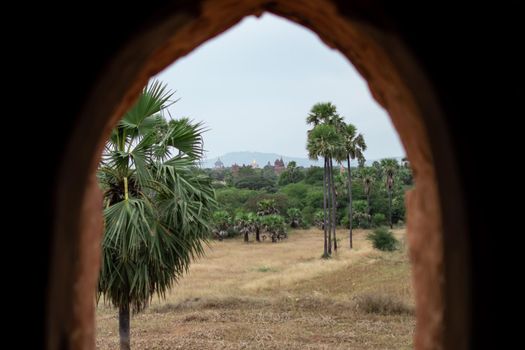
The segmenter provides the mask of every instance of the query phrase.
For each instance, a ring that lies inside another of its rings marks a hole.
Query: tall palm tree
[[[352,124],[339,123],[339,127],[343,135],[344,147],[343,146],[344,153],[344,157],[347,162],[348,172],[348,186],[349,208],[349,246],[351,250],[353,247],[353,239],[352,235],[353,231],[352,214],[353,216],[352,199],[352,182],[351,163],[351,159],[358,159],[359,162],[363,163],[365,159],[363,152],[365,151],[367,147],[362,134],[357,134],[357,128]]]
[[[389,224],[391,229],[393,228],[392,217],[392,193],[394,185],[394,176],[399,167],[397,160],[392,158],[387,159],[382,159],[380,163],[384,174],[386,177],[386,186],[388,194],[389,210]]]
[[[210,179],[194,173],[191,168],[203,154],[202,139],[203,125],[186,120],[166,122],[162,113],[170,103],[172,95],[162,83],[154,82],[143,90],[137,101],[114,129],[105,147],[97,175],[103,192],[105,228],[102,246],[103,258],[98,286],[97,300],[102,297],[119,309],[120,349],[130,349],[130,311],[139,312],[145,308],[155,294],[162,297],[188,268],[191,260],[203,254],[203,244],[208,237],[210,230],[209,224],[212,210],[215,206],[214,194]]]
[[[334,126],[326,124],[319,124],[308,132],[307,148],[310,159],[316,160],[320,157],[324,157],[324,179],[323,198],[324,220],[324,229],[325,233],[324,240],[324,250],[323,257],[329,257],[331,250],[331,238],[332,224],[335,223],[335,217],[333,205],[329,200],[333,195],[330,178],[331,174],[329,170],[330,164],[329,160],[333,157],[342,142],[341,137]]]

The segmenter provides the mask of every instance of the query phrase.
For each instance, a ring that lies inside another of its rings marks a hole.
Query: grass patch
[[[193,261],[189,270],[163,299],[154,298],[149,308],[141,313],[132,315],[132,348],[137,350],[156,349],[172,349],[227,350],[242,349],[333,350],[350,349],[370,350],[383,349],[412,349],[415,322],[408,255],[402,249],[387,253],[375,250],[366,238],[369,230],[354,229],[354,249],[350,250],[346,229],[337,233],[341,243],[337,253],[327,260],[320,259],[323,249],[323,232],[317,229],[299,231],[277,245],[270,242],[247,244],[239,237],[220,242],[212,241],[206,251],[206,257]],[[118,309],[102,305],[97,305],[97,350],[118,349]],[[397,238],[403,243],[404,230],[393,230]]]
[[[267,266],[263,266],[265,265],[258,267],[256,270],[256,271],[265,273],[268,272],[277,272],[278,270],[274,268]]]

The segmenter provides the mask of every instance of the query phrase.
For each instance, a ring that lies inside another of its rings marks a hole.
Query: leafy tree
[[[288,198],[290,207],[295,207],[301,209],[307,205],[308,197],[309,193],[313,190],[312,186],[309,186],[301,182],[297,183],[289,184],[281,188],[279,192],[285,194]],[[322,192],[321,194],[321,201],[318,203],[321,204],[322,202]]]
[[[275,208],[279,213],[285,213],[289,207],[289,199],[287,195],[282,193],[276,193],[276,194],[260,192],[256,195],[249,198],[244,205],[244,209],[247,211],[251,211],[257,213],[259,210],[259,203],[263,200],[271,200],[274,202]]]
[[[251,176],[246,176],[239,179],[235,183],[235,187],[242,189],[261,190],[265,190],[269,192],[273,192],[276,190],[275,185],[275,181],[256,175]]]
[[[220,208],[227,211],[232,214],[245,207],[245,205],[249,200],[258,196],[261,194],[261,191],[255,191],[247,189],[239,189],[228,187],[216,191],[216,197]]]
[[[314,188],[316,189],[311,189],[306,195],[304,199],[306,205],[315,208],[319,208],[320,210],[323,206],[323,191],[318,188]]]
[[[372,225],[375,227],[379,227],[385,224],[386,222],[386,218],[384,214],[382,213],[377,213],[373,215],[372,220]]]
[[[105,146],[97,175],[103,192],[105,228],[102,244],[102,263],[98,287],[97,299],[102,296],[119,309],[120,349],[130,349],[130,310],[140,312],[148,305],[154,294],[164,297],[173,284],[188,268],[192,258],[203,254],[203,243],[209,236],[211,213],[215,205],[213,189],[209,177],[193,173],[191,168],[202,156],[202,123],[193,123],[186,119],[167,122],[161,114],[170,103],[171,94],[162,83],[154,82],[145,88],[134,105],[127,112],[113,131]]]
[[[412,186],[413,184],[413,177],[411,169],[407,165],[398,168],[398,176],[401,183],[406,186]],[[409,163],[404,163],[407,164]]]
[[[324,169],[320,167],[314,166],[311,167],[306,169],[304,182],[309,185],[315,185],[319,184],[320,186],[323,182],[323,179]]]
[[[363,228],[368,228],[369,226],[370,221],[371,221],[369,216],[367,213],[367,205],[366,201],[362,200],[355,200],[353,203],[354,208],[353,209],[353,220],[358,227]]]
[[[286,184],[296,183],[304,179],[305,176],[301,169],[296,166],[296,161],[292,161],[288,163],[286,170],[282,172],[279,178],[278,184],[281,186],[288,185]]]

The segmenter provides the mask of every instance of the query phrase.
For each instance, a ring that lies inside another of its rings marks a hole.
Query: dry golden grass
[[[154,300],[150,308],[143,313],[132,317],[131,327],[132,348],[139,349],[407,349],[412,347],[412,337],[415,324],[409,265],[405,250],[389,253],[375,251],[365,239],[366,231],[354,230],[354,250],[348,250],[347,230],[338,230],[339,252],[331,259],[322,261],[322,232],[315,229],[293,231],[287,240],[273,244],[269,242],[246,244],[240,239],[212,243],[206,257],[192,264],[189,272],[163,301]],[[117,310],[100,304],[97,308],[97,349],[118,349],[118,327]],[[404,239],[404,230],[395,230],[396,237]]]

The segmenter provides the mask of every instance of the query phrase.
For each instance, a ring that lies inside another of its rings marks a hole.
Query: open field
[[[241,239],[212,242],[205,258],[193,263],[188,274],[183,277],[164,301],[154,300],[151,306],[143,313],[133,316],[131,322],[132,349],[410,349],[415,325],[409,263],[404,246],[400,251],[385,253],[374,250],[365,238],[366,231],[354,230],[354,250],[349,252],[347,230],[338,230],[339,252],[331,260],[321,260],[322,248],[322,232],[316,229],[292,231],[288,239],[274,244],[269,242],[244,244]],[[97,349],[118,349],[118,327],[117,310],[101,303],[97,308]],[[404,242],[404,230],[395,230],[396,236]]]

